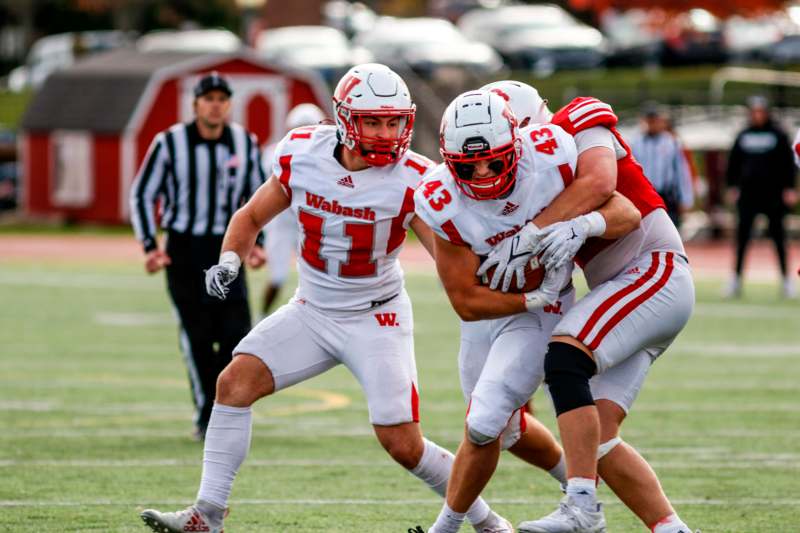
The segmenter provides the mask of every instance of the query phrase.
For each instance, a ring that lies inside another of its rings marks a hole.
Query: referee
[[[201,78],[194,88],[194,122],[176,124],[156,135],[132,187],[130,199],[132,221],[136,236],[144,248],[146,272],[152,274],[166,267],[168,290],[179,321],[180,345],[187,366],[195,409],[195,438],[204,438],[214,399],[217,376],[230,361],[233,348],[252,327],[244,275],[238,277],[224,301],[206,295],[204,280],[204,270],[217,263],[224,234],[233,213],[266,180],[259,163],[258,146],[255,137],[238,124],[226,122],[230,110],[232,91],[226,79],[214,72]],[[248,260],[249,266],[256,268],[264,263],[264,249],[257,245]],[[157,203],[160,207],[161,226],[166,232],[166,245],[159,246],[156,236]]]

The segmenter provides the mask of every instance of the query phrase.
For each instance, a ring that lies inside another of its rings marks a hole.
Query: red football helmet
[[[333,113],[337,128],[338,141],[349,149],[354,151],[372,166],[383,166],[394,163],[401,158],[410,145],[413,129],[416,106],[412,101],[407,86],[400,76],[384,65],[375,63],[356,65],[348,71],[338,83],[333,96]],[[401,119],[399,134],[396,138],[369,137],[362,134],[360,118],[368,116],[377,117],[395,116]],[[363,144],[372,146],[370,150],[365,150]]]

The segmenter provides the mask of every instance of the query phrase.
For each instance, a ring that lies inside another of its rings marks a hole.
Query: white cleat
[[[487,519],[478,524],[474,524],[473,527],[476,533],[514,533],[515,530],[510,522],[504,518],[498,515],[493,511],[491,511]]]
[[[558,509],[549,515],[538,520],[522,522],[518,526],[519,533],[606,533],[606,523],[600,503],[595,512],[586,511],[574,504],[569,497],[564,497],[560,503]]]
[[[742,297],[742,281],[741,277],[735,275],[729,280],[722,293],[722,297],[728,299],[734,299]]]
[[[797,299],[798,293],[794,280],[791,276],[786,276],[783,281],[782,288],[781,292],[784,299]]]
[[[153,531],[160,533],[187,533],[191,532],[210,533],[224,533],[222,523],[214,524],[197,509],[193,505],[181,511],[164,513],[151,509],[144,510],[140,515],[145,524],[150,527]]]

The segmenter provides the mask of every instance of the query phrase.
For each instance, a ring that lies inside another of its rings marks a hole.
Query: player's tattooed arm
[[[462,320],[471,321],[503,317],[527,311],[525,295],[499,292],[492,290],[481,284],[475,274],[480,262],[480,258],[467,247],[453,244],[434,234],[434,245],[437,270],[453,307]]]
[[[410,222],[410,226],[422,244],[431,256],[433,258],[435,258],[434,251],[434,233],[426,223],[419,217],[415,215]]]
[[[587,149],[579,155],[577,162],[576,179],[563,191],[555,198],[553,202],[534,218],[534,224],[541,228],[560,221],[569,220],[597,209],[605,203],[616,189],[617,173],[617,162],[615,153],[605,147],[599,146]]]

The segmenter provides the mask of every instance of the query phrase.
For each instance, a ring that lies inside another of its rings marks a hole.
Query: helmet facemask
[[[345,124],[346,134],[340,142],[366,161],[370,166],[385,166],[394,163],[403,156],[409,147],[412,138],[415,115],[415,105],[408,109],[394,110],[357,110],[351,109],[345,104],[340,104],[337,108],[337,118]],[[396,137],[387,138],[367,135],[363,133],[363,118],[371,118],[391,117],[398,117],[399,121]]]
[[[510,191],[515,182],[517,166],[520,150],[520,140],[516,139],[507,145],[491,149],[486,141],[481,138],[473,138],[466,141],[461,152],[449,152],[441,151],[441,155],[460,189],[467,196],[475,200],[487,200],[501,197]],[[475,178],[476,164],[481,161],[489,161],[488,166],[493,175],[489,177]]]
[[[500,198],[511,191],[515,182],[518,162],[522,154],[522,144],[515,116],[502,97],[494,93],[486,91],[470,91],[459,96],[448,106],[443,116],[440,131],[440,153],[459,189],[468,197],[475,200],[487,200]],[[484,176],[476,178],[476,173]]]
[[[384,166],[397,162],[410,146],[416,108],[412,101],[405,82],[399,76],[386,66],[374,63],[354,66],[338,83],[333,98],[334,114],[339,142],[362,158],[371,166]],[[400,121],[396,137],[386,138],[364,135],[362,120],[367,117],[398,117]]]

